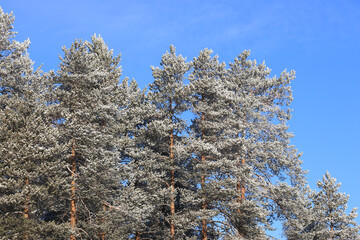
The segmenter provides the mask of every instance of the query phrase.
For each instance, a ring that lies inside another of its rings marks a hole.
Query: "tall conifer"
[[[108,212],[108,205],[112,205],[117,195],[119,186],[117,172],[118,155],[117,140],[117,128],[116,121],[119,116],[118,111],[118,85],[121,70],[119,66],[120,56],[113,56],[113,52],[106,45],[101,37],[93,36],[91,42],[76,40],[69,49],[64,47],[64,56],[61,60],[60,69],[53,81],[57,87],[54,92],[55,98],[57,103],[56,108],[60,133],[59,142],[64,145],[67,149],[63,156],[63,160],[68,172],[67,188],[68,192],[66,206],[72,231],[70,239],[75,239],[80,235],[84,238],[105,237],[111,219],[107,218]]]
[[[273,183],[277,180],[283,180],[287,178],[293,184],[304,184],[303,173],[300,166],[299,155],[289,143],[292,136],[287,130],[286,122],[290,117],[290,111],[287,107],[292,99],[289,84],[293,77],[293,73],[283,72],[279,78],[269,77],[270,71],[264,64],[259,65],[254,61],[246,60],[250,52],[244,52],[230,64],[230,69],[226,69],[224,64],[218,64],[216,57],[210,58],[211,51],[205,49],[193,63],[193,71],[189,78],[192,91],[192,110],[195,116],[192,127],[193,137],[191,144],[200,174],[199,178],[199,192],[202,196],[202,238],[207,239],[207,229],[210,223],[215,232],[233,238],[244,238],[261,239],[265,237],[265,229],[270,229],[269,221],[280,212],[275,212],[278,200],[285,196],[278,195],[283,191],[277,191],[281,186]]]
[[[33,71],[31,61],[27,53],[29,41],[21,43],[14,40],[15,34],[12,30],[13,18],[12,14],[4,14],[0,7],[0,89],[1,93],[0,98],[0,199],[1,224],[0,237],[12,239],[33,239],[46,238],[49,229],[58,229],[56,225],[43,221],[43,217],[49,210],[47,202],[53,200],[52,190],[58,186],[55,181],[59,165],[57,157],[60,150],[56,142],[57,129],[53,127],[49,113],[49,108],[45,96],[49,94],[50,86],[45,83],[46,78],[40,75],[39,71]]]
[[[226,88],[230,93],[227,103],[232,113],[228,119],[226,134],[228,140],[227,149],[222,155],[227,158],[230,170],[230,180],[236,180],[237,200],[228,205],[231,212],[237,209],[238,214],[234,214],[229,218],[240,236],[252,238],[258,237],[263,238],[264,231],[262,225],[268,228],[268,222],[277,214],[282,214],[279,212],[275,213],[273,209],[277,209],[278,200],[284,198],[284,191],[277,190],[283,188],[283,184],[275,184],[276,180],[282,182],[286,179],[294,186],[304,184],[303,173],[298,153],[290,143],[292,134],[287,131],[287,121],[291,118],[289,106],[292,99],[292,92],[289,84],[294,78],[294,72],[284,72],[278,77],[270,77],[270,69],[264,64],[258,64],[254,61],[247,60],[249,52],[245,51],[230,64],[227,77]]]
[[[323,176],[322,181],[318,180],[317,185],[320,190],[319,192],[313,191],[309,189],[304,190],[308,193],[304,196],[297,196],[300,191],[292,191],[291,198],[283,199],[282,201],[287,202],[284,206],[288,207],[288,212],[286,215],[286,220],[284,223],[284,232],[287,239],[313,240],[314,239],[325,240],[332,239],[359,239],[360,237],[359,231],[360,227],[354,220],[357,216],[356,208],[352,209],[349,214],[346,213],[349,196],[338,192],[341,184],[336,182],[336,179],[331,177],[330,173],[326,172]]]
[[[176,55],[174,46],[170,46],[170,50],[162,56],[161,68],[152,67],[154,81],[149,88],[149,100],[155,107],[154,119],[148,125],[148,136],[151,143],[151,148],[154,154],[153,158],[158,160],[158,169],[152,169],[159,174],[157,183],[162,195],[157,207],[161,210],[159,217],[163,220],[159,223],[162,225],[161,238],[168,239],[176,239],[184,237],[190,222],[188,218],[188,214],[183,206],[187,204],[187,199],[191,198],[187,178],[188,174],[184,167],[188,159],[185,148],[184,134],[186,125],[182,115],[187,109],[187,94],[185,86],[183,82],[186,74],[190,66],[181,55]]]
[[[346,213],[349,196],[338,192],[341,185],[341,183],[336,183],[336,179],[332,177],[328,171],[323,177],[322,181],[318,180],[317,185],[320,191],[311,195],[316,215],[316,222],[318,226],[315,230],[315,239],[359,239],[360,236],[359,231],[360,227],[354,220],[357,216],[356,208],[352,209],[349,214]]]
[[[190,143],[189,150],[192,154],[192,161],[194,166],[193,175],[199,188],[197,192],[198,210],[198,216],[200,221],[201,237],[204,240],[217,238],[219,233],[217,229],[218,222],[214,219],[219,216],[219,212],[216,208],[216,203],[220,201],[222,193],[220,179],[223,171],[222,164],[221,150],[223,146],[222,135],[224,127],[225,128],[223,120],[228,115],[228,108],[224,108],[226,96],[224,90],[224,80],[226,71],[224,63],[218,63],[217,56],[211,57],[212,50],[206,49],[200,52],[199,56],[192,61],[192,71],[189,77],[191,91],[190,96],[191,111],[195,115],[191,127]]]
[[[144,238],[151,238],[156,232],[155,223],[158,222],[156,217],[156,202],[158,202],[158,187],[153,183],[154,174],[151,170],[154,166],[155,160],[151,161],[152,151],[149,146],[147,138],[147,124],[153,119],[155,109],[147,100],[145,90],[140,90],[135,80],[129,82],[126,78],[119,87],[121,93],[120,96],[119,106],[121,118],[118,119],[119,131],[120,141],[119,139],[120,165],[119,178],[121,183],[119,196],[114,206],[109,207],[114,210],[113,220],[115,224],[114,234],[116,239],[127,239],[132,238],[138,240]]]

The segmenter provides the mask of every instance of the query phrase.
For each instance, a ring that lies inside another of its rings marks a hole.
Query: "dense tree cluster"
[[[75,40],[69,49],[64,47],[58,71],[45,73],[35,69],[27,53],[30,41],[16,42],[13,27],[14,16],[0,10],[0,239],[172,239],[269,239],[273,221],[282,221],[284,236],[288,239],[359,239],[359,228],[355,221],[356,209],[346,214],[347,196],[338,192],[339,186],[328,172],[318,184],[319,192],[308,189],[297,150],[290,144],[291,135],[286,122],[291,118],[289,106],[292,100],[291,82],[295,76],[295,72],[284,72],[278,77],[271,77],[269,68],[249,59],[249,51],[242,52],[228,67],[206,48],[190,62],[177,53],[173,45],[162,57],[159,67],[151,67],[154,79],[147,89],[140,89],[135,80],[121,79],[120,56],[115,56],[100,36],[94,35],[90,41]]]

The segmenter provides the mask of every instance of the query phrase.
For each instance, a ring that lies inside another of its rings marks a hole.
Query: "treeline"
[[[0,7],[0,239],[7,239],[198,239],[272,239],[269,235],[274,221],[282,221],[284,236],[288,239],[359,239],[359,228],[355,221],[356,208],[349,214],[345,213],[348,196],[338,192],[340,186],[327,172],[319,183],[319,192],[313,191],[307,186],[298,151],[289,143],[292,135],[288,130],[287,122],[291,117],[289,106],[292,100],[291,82],[296,73],[284,71],[279,77],[270,77],[270,68],[249,59],[249,51],[242,52],[228,67],[222,63],[207,48],[191,61],[177,54],[173,45],[162,57],[159,67],[152,67],[153,81],[147,89],[140,89],[135,80],[121,79],[120,56],[115,56],[99,36],[93,36],[90,41],[75,40],[69,48],[64,47],[58,71],[43,72],[35,69],[27,53],[29,42],[14,41],[13,15],[4,13]]]

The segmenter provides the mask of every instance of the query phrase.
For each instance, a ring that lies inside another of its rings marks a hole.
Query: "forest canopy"
[[[292,133],[288,131],[288,122],[291,118],[292,82],[295,78],[295,71],[283,71],[278,77],[272,76],[269,67],[250,59],[250,51],[241,52],[229,65],[219,61],[210,49],[204,49],[190,61],[177,52],[173,45],[164,53],[157,67],[152,66],[153,82],[146,88],[141,90],[135,80],[122,79],[121,57],[113,52],[99,35],[93,35],[89,41],[76,40],[68,47],[63,47],[57,71],[44,72],[40,69],[35,70],[28,53],[29,41],[18,42],[13,27],[14,17],[12,13],[5,13],[0,9],[0,239],[194,239],[272,239],[273,222],[279,221],[282,225],[283,236],[290,239],[359,239],[359,227],[354,220],[357,216],[357,209],[347,210],[348,196],[339,192],[340,185],[327,171],[318,184],[319,191],[310,189],[306,181],[306,171],[301,168],[301,155],[291,143]]]

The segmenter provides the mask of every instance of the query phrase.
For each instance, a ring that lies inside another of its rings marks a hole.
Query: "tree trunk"
[[[141,232],[140,231],[136,231],[135,236],[135,240],[140,240]],[[137,181],[139,181],[138,178],[137,178],[135,182],[135,189],[139,187],[139,182]],[[139,167],[136,169],[139,170]],[[137,160],[134,161],[137,162]]]
[[[100,233],[100,238],[101,240],[105,240],[106,231],[105,233],[105,231]],[[104,130],[105,128],[105,122],[106,124],[105,120],[103,120],[100,125],[101,125],[101,129]],[[105,203],[103,203],[103,209],[105,213],[107,209]],[[105,223],[105,219],[103,217],[101,220],[102,225],[103,224]]]
[[[238,203],[243,202],[241,201],[245,200],[245,194],[246,190],[245,185],[243,182],[242,184],[240,180],[237,184],[237,187],[236,187],[239,194],[238,199]],[[245,157],[241,160],[241,164],[244,165],[245,163]],[[240,209],[238,209],[239,214],[241,213]]]
[[[203,240],[207,240],[207,221],[208,220],[204,219],[202,221],[202,229],[201,233],[202,237]],[[207,209],[206,196],[204,193],[203,198],[203,202],[202,209]],[[204,173],[201,177],[201,188],[204,189],[205,185],[205,178]],[[205,157],[203,154],[201,157],[201,162],[204,163],[205,163]]]
[[[105,238],[106,232],[101,232],[99,235],[99,239],[104,240],[105,240]],[[107,210],[106,206],[107,205],[103,204],[103,208],[104,212]],[[105,219],[103,218],[101,218],[101,224],[104,224],[105,223]]]
[[[242,184],[240,180],[237,184],[237,187],[236,187],[239,194],[237,201],[239,203],[243,202],[245,199],[245,194],[246,190],[245,185],[243,182]],[[244,165],[245,163],[245,157],[243,157],[241,161],[241,164]],[[243,237],[243,233],[239,232],[239,229],[238,232],[239,233],[241,237]],[[241,210],[239,208],[238,211],[239,215],[241,214]]]
[[[171,192],[171,196],[170,211],[171,217],[170,228],[171,240],[175,240],[175,228],[174,224],[175,206],[174,192],[175,190],[175,182],[174,180],[175,176],[175,171],[172,169],[171,168],[170,174],[171,180],[170,184]],[[170,135],[170,155],[171,165],[173,168],[174,164],[174,155],[173,151],[174,141],[173,130],[171,130]]]
[[[330,239],[333,240],[334,239],[334,235],[333,237],[334,233],[334,224],[332,223],[330,223]],[[331,211],[330,212],[331,214]]]
[[[202,237],[202,240],[207,240],[207,221],[208,220],[204,219],[202,221],[202,229],[201,233]],[[202,172],[201,179],[201,188],[204,189],[205,185],[206,178],[204,172]],[[205,192],[203,195],[203,201],[202,208],[203,210],[207,209],[207,202]],[[202,152],[201,157],[201,163],[204,164],[206,159],[204,154]],[[203,121],[205,120],[205,116],[203,113],[201,116],[201,121]],[[203,139],[204,135],[204,130],[201,130],[201,139]]]
[[[25,198],[24,209],[23,213],[24,211],[24,217],[26,220],[29,219],[29,203],[30,199],[29,196],[29,192],[27,192]],[[29,179],[27,176],[25,179],[25,188],[28,188],[29,186]],[[29,234],[27,233],[25,233],[24,238],[26,240],[30,239],[29,238]]]
[[[241,203],[241,197],[242,197],[241,193],[241,189],[242,187],[240,181],[239,181],[236,186],[236,189],[239,195],[238,195],[237,199],[237,203]],[[239,207],[237,210],[240,216],[241,212],[240,208]]]
[[[245,191],[246,193],[245,184],[243,183],[241,184],[239,185],[241,185],[240,192],[240,201],[246,200],[245,199]],[[244,156],[241,162],[242,165],[245,165],[245,158]]]
[[[24,208],[24,215],[25,219],[29,219],[29,193],[26,193]],[[25,187],[26,189],[29,185],[29,179],[27,176],[25,179]]]
[[[75,232],[76,226],[76,202],[75,198],[76,194],[76,180],[75,182],[76,174],[76,165],[75,146],[75,139],[73,139],[72,153],[71,156],[71,175],[72,179],[71,184],[71,200],[70,219],[70,223],[71,227]],[[70,240],[74,240],[76,239],[74,235],[70,235]]]
[[[140,240],[140,232],[138,230],[136,233],[135,240]]]

